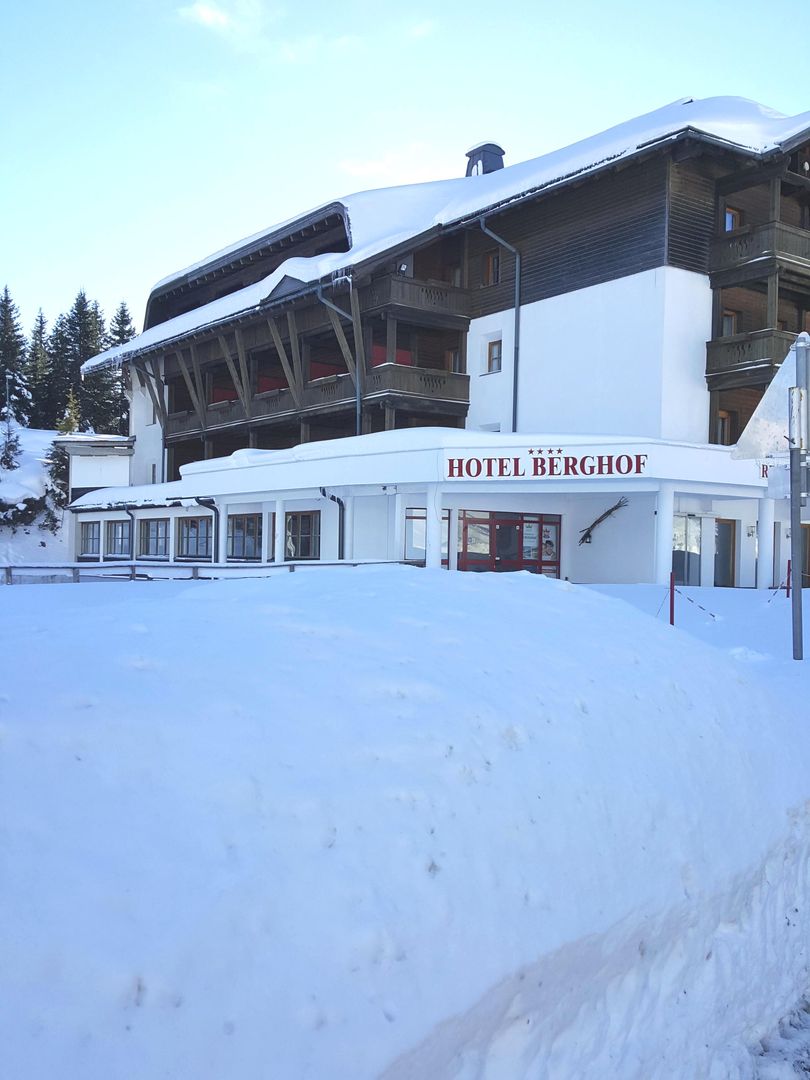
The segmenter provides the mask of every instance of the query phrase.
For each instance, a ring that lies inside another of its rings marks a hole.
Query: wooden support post
[[[397,321],[393,316],[388,316],[386,322],[386,363],[391,364],[396,363],[397,327]]]
[[[223,334],[219,334],[218,338],[223,355],[239,399],[245,411],[246,415],[248,414],[248,407],[244,389],[232,359],[227,341]]]
[[[205,387],[196,346],[193,342],[190,345],[190,352],[191,356],[193,373],[198,396],[203,407],[207,407],[207,396],[205,392]]]
[[[165,429],[167,416],[166,405],[165,385],[160,375],[159,362],[158,358],[152,357],[149,361],[151,368],[154,381],[161,426]]]
[[[202,429],[205,430],[205,414],[199,397],[196,388],[193,383],[181,349],[177,348],[175,351],[184,380]]]
[[[767,299],[766,328],[771,329],[778,329],[779,287],[779,271],[775,270],[768,276]]]
[[[776,176],[771,179],[769,186],[769,220],[773,222],[779,222],[781,219],[781,203],[782,181],[781,176]]]
[[[302,419],[299,423],[299,443],[305,443],[311,441],[311,433],[310,422]]]
[[[299,338],[294,310],[287,311],[287,321],[293,367],[294,378],[300,394],[302,393],[304,383]]]
[[[396,426],[396,410],[394,406],[386,404],[385,407],[385,430],[395,430]]]
[[[335,311],[331,308],[327,307],[327,313],[337,340],[342,355],[348,371],[353,382],[356,386],[356,372],[355,363],[340,321]]]
[[[288,385],[297,408],[301,408],[302,404],[302,397],[298,387],[294,373],[292,368],[277,325],[274,319],[268,316],[268,326],[278,355],[287,379]]]
[[[163,413],[152,380],[148,371],[138,368],[137,370],[140,378],[146,388],[151,400],[157,421],[163,426]]]
[[[236,343],[244,395],[244,405],[247,417],[250,418],[251,414],[251,408],[252,390],[249,376],[247,356],[241,331],[237,326],[234,333]]]

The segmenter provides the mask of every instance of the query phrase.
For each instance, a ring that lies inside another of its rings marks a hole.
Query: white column
[[[442,552],[442,490],[438,484],[428,484],[426,494],[426,567],[431,568],[441,568]]]
[[[267,512],[265,504],[262,504],[260,517],[262,528],[262,535],[260,555],[260,562],[267,563],[269,558],[273,553],[271,547],[272,541],[270,528],[272,519],[271,514]]]
[[[448,569],[452,571],[458,569],[458,509],[454,508],[449,510],[449,535],[448,558]]]
[[[354,537],[355,504],[356,496],[347,494],[344,498],[344,549],[343,556],[345,560],[353,559],[355,546]]]
[[[775,500],[768,498],[761,498],[758,504],[757,537],[756,581],[757,589],[768,589],[773,587],[774,565],[774,540]]]
[[[215,561],[224,564],[227,560],[227,530],[228,509],[227,505],[218,505],[219,515],[219,520],[218,549],[214,554]]]
[[[285,537],[286,539],[285,505],[284,500],[278,498],[275,502],[275,528],[274,551],[274,561],[279,565],[284,563],[285,559]]]
[[[389,518],[389,558],[399,563],[404,559],[405,547],[405,500],[403,495],[396,493],[391,501],[391,510],[392,518]]]
[[[668,584],[672,567],[673,520],[674,512],[674,486],[669,483],[662,483],[658,491],[655,524],[655,581],[659,584]]]
[[[703,586],[714,585],[716,545],[716,516],[708,516],[701,519],[700,583]]]

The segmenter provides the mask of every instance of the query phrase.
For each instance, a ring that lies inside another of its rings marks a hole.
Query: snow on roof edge
[[[695,137],[759,156],[776,150],[810,128],[810,111],[789,117],[744,98],[722,97],[697,100],[686,98],[617,125],[568,146],[485,175],[360,192],[325,204],[267,231],[241,241],[165,280],[156,286],[211,263],[228,253],[333,206],[343,206],[351,244],[349,252],[306,258],[291,258],[259,282],[151,328],[126,344],[96,355],[82,366],[83,374],[122,362],[126,358],[258,307],[268,299],[283,276],[292,276],[286,268],[294,263],[299,271],[293,275],[310,284],[336,270],[355,265],[435,226],[448,228],[508,204],[558,186],[580,176],[691,133]],[[393,236],[387,221],[402,221],[405,210],[413,212]],[[690,109],[688,116],[679,110]]]

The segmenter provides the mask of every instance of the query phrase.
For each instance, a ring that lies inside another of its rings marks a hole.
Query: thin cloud
[[[181,18],[215,30],[227,30],[232,24],[231,17],[219,8],[209,3],[199,1],[191,5],[178,9],[178,13]]]
[[[426,38],[432,35],[437,30],[437,25],[435,21],[431,19],[427,19],[412,25],[407,30],[408,37],[417,40]]]

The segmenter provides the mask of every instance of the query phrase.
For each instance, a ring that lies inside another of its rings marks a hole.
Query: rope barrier
[[[664,594],[664,596],[658,609],[656,613],[655,618],[657,619],[661,612],[661,611],[669,596],[669,588],[667,588]]]
[[[718,616],[697,602],[677,588],[676,587],[675,592],[682,596],[695,606],[709,615],[712,619],[717,620]]]
[[[767,603],[770,604],[773,599],[780,593],[785,586],[786,583],[784,579],[773,591]]]

